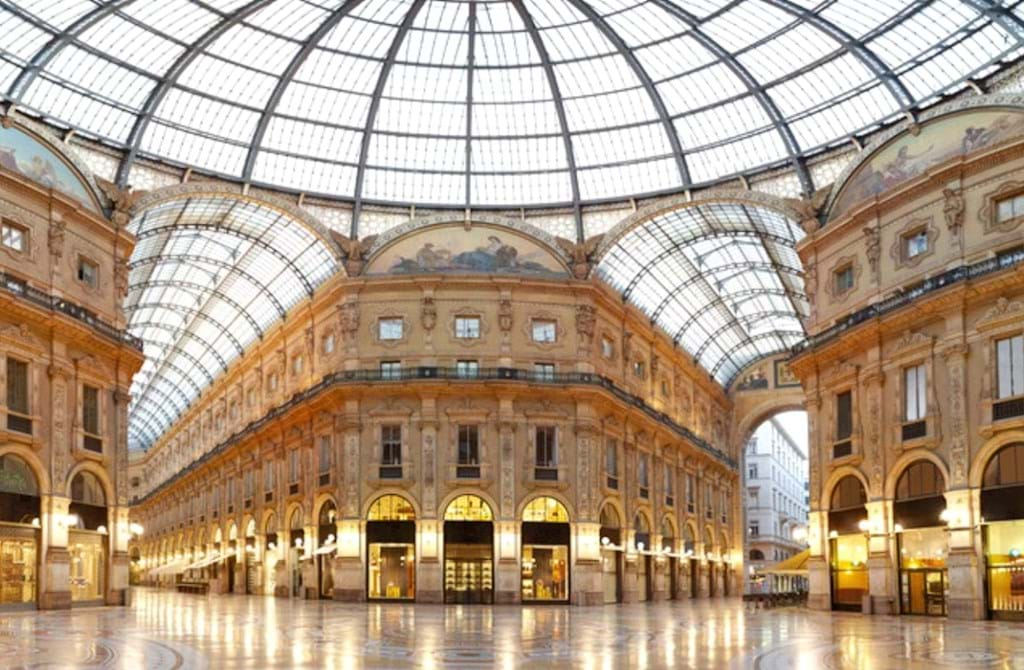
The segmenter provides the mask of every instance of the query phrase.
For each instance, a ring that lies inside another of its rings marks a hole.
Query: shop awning
[[[315,551],[315,554],[320,555],[332,553],[336,552],[336,544],[333,543],[322,546]]]
[[[187,566],[187,569],[200,569],[208,566],[221,560],[225,557],[219,553],[215,553]]]
[[[187,567],[185,559],[180,559],[154,568],[148,571],[147,575],[151,577],[160,576],[181,574]]]
[[[759,570],[758,572],[764,574],[783,575],[808,576],[808,561],[811,550],[807,549],[770,567]]]

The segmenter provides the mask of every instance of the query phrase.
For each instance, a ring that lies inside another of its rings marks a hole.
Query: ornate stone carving
[[[927,335],[916,331],[912,331],[908,329],[904,331],[903,335],[894,345],[893,353],[899,352],[919,346],[930,345],[933,338]]]
[[[129,282],[130,270],[128,260],[123,258],[115,258],[114,265],[114,284],[119,301],[124,299],[127,295],[129,286]]]
[[[968,458],[966,432],[966,416],[964,375],[966,346],[961,345],[950,347],[943,351],[947,367],[950,427],[951,484],[964,484],[967,480]]]
[[[961,189],[947,188],[943,190],[944,201],[943,210],[947,229],[950,233],[956,245],[959,247],[962,243],[960,232],[963,224],[965,209],[965,201]]]
[[[64,480],[69,468],[69,455],[67,415],[67,376],[66,371],[52,365],[48,369],[48,373],[51,378],[52,392],[52,410],[53,414],[52,423],[52,485],[55,490],[63,490]]]
[[[130,219],[132,209],[136,204],[147,192],[143,190],[136,190],[129,187],[122,189],[112,182],[97,177],[97,184],[110,201],[112,209],[111,220],[118,228],[126,226]]]
[[[376,235],[367,236],[360,240],[347,237],[337,233],[333,233],[334,238],[342,249],[345,255],[345,266],[348,276],[355,276],[360,274],[365,265],[366,260],[374,243],[377,239]]]
[[[64,253],[64,248],[66,228],[66,222],[55,213],[48,230],[48,246],[50,254],[54,261],[54,265],[57,265]]]
[[[346,340],[354,338],[359,327],[360,320],[359,307],[357,302],[344,302],[339,307],[339,323],[343,336]]]
[[[503,297],[499,302],[498,311],[498,322],[500,330],[506,333],[512,330],[513,322],[513,311],[512,300]]]
[[[345,482],[345,495],[343,505],[344,515],[349,518],[355,518],[359,517],[358,502],[358,492],[360,475],[358,466],[359,462],[359,448],[360,436],[357,430],[346,431],[345,440],[345,468],[344,472]]]
[[[812,235],[820,226],[819,216],[832,190],[832,183],[815,191],[809,199],[786,198],[782,200],[799,215],[799,223],[808,235]]]
[[[872,280],[875,282],[879,281],[879,262],[881,253],[880,232],[875,226],[868,226],[863,229],[863,233],[865,237],[865,254],[869,264]]]
[[[1011,301],[1006,298],[1001,296],[997,300],[995,305],[987,311],[983,317],[979,320],[978,324],[985,324],[989,322],[998,321],[1010,316],[1019,315],[1024,316],[1024,303],[1015,301]]]
[[[577,442],[577,469],[578,513],[584,519],[593,518],[593,487],[591,479],[591,453],[593,449],[593,440],[588,432],[579,431]]]
[[[514,512],[515,452],[511,427],[504,426],[501,430],[500,440],[501,458],[501,513],[504,518],[514,518]]]
[[[596,322],[596,309],[591,305],[576,305],[576,329],[578,334],[580,350],[585,351],[589,350],[592,345]]]
[[[575,279],[583,280],[587,278],[594,263],[594,256],[604,237],[604,233],[590,237],[580,244],[561,237],[556,237],[555,241],[571,260],[570,266]]]
[[[437,319],[437,310],[434,298],[431,296],[426,296],[422,299],[421,312],[421,324],[424,330],[428,332],[432,331],[436,325]]]
[[[423,500],[424,510],[431,510],[431,515],[436,504],[435,481],[436,439],[436,432],[433,426],[423,428]]]
[[[631,356],[632,348],[632,341],[634,334],[629,331],[624,331],[622,338],[622,345],[623,361],[628,364]]]

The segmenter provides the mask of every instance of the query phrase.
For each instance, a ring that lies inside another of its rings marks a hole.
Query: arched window
[[[403,497],[392,494],[387,494],[376,499],[370,506],[367,517],[368,521],[414,521],[416,517],[414,509],[411,503]]]
[[[620,518],[615,508],[612,505],[608,504],[602,508],[600,516],[600,525],[604,528],[617,528],[621,527],[621,523]]]
[[[985,471],[982,486],[987,489],[1008,486],[1024,485],[1024,443],[1014,443],[1006,446],[999,450],[989,461]]]
[[[766,559],[762,550],[756,549],[751,549],[748,556],[749,560],[754,561],[762,561]]]
[[[276,515],[272,511],[266,521],[264,529],[265,534],[277,534],[277,522]]]
[[[296,508],[293,512],[290,518],[289,528],[292,530],[302,530],[303,527],[302,522],[302,513],[300,508]]]
[[[685,524],[683,530],[683,538],[684,544],[683,548],[685,552],[693,553],[695,550],[695,535],[692,528],[689,524]]]
[[[634,519],[634,538],[635,546],[639,549],[651,549],[650,538],[650,524],[645,514],[641,513],[637,513]]]
[[[557,499],[550,497],[544,496],[533,499],[523,510],[522,521],[531,522],[568,523],[569,517],[566,509]]]
[[[897,483],[895,495],[897,500],[909,500],[943,495],[945,486],[942,474],[938,467],[930,461],[922,460],[913,463],[904,470]]]
[[[445,512],[444,520],[449,521],[493,521],[493,514],[489,505],[481,497],[471,494],[465,494],[456,497],[448,506]]]
[[[830,504],[830,510],[835,511],[843,510],[860,507],[866,505],[866,493],[859,479],[851,474],[842,478],[833,489]]]
[[[20,458],[12,454],[6,454],[0,457],[0,493],[10,493],[18,495],[38,496],[38,486],[34,474],[27,464]]]
[[[106,504],[105,494],[102,485],[95,475],[86,471],[81,471],[73,478],[71,486],[71,498],[73,502],[100,507],[104,507]]]
[[[318,526],[325,527],[334,525],[336,516],[336,507],[333,501],[328,500],[320,507],[318,518]]]

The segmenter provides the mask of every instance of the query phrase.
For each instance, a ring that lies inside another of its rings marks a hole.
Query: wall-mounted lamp
[[[610,543],[610,538],[606,536],[603,536],[600,541],[602,546],[608,546]]]
[[[101,525],[97,527],[97,532],[104,535],[108,534],[108,531],[105,525]]]
[[[858,522],[858,529],[862,532],[867,533],[870,529],[870,524],[867,519],[863,519]]]
[[[41,525],[40,520],[38,517],[34,517],[31,521],[31,525],[36,528],[40,528]]]

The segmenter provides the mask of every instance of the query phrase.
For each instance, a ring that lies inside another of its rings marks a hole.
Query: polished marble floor
[[[911,617],[869,617],[789,609],[749,612],[735,599],[577,608],[563,607],[470,607],[388,604],[347,604],[239,596],[193,596],[138,588],[131,608],[97,608],[58,612],[0,613],[0,668],[73,668],[77,667],[148,668],[531,668],[757,668],[761,670],[803,670],[917,668],[1024,668],[1024,625],[986,622],[959,622]]]

